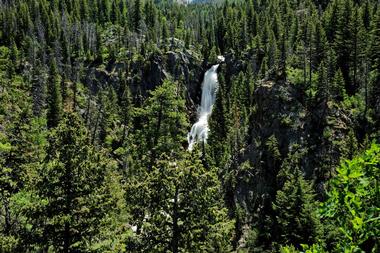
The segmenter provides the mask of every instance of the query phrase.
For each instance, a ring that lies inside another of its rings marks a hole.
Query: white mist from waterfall
[[[218,87],[217,71],[219,64],[214,65],[205,73],[204,78],[202,85],[202,93],[201,104],[198,109],[198,121],[192,126],[191,130],[188,134],[188,144],[189,142],[188,150],[191,151],[197,142],[206,142],[208,135],[209,128],[208,125],[208,120],[211,114],[213,105],[215,104],[216,94]],[[217,57],[220,61],[224,61],[224,57],[222,56]]]

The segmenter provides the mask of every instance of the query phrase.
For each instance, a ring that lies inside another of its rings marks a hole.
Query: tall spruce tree
[[[142,18],[142,14],[141,12],[142,8],[141,4],[141,0],[136,0],[134,1],[133,22],[133,28],[135,32],[140,32],[140,23]]]
[[[220,185],[216,175],[215,170],[206,170],[199,159],[196,157],[198,152],[194,152],[194,155],[187,155],[182,159],[178,159],[164,155],[155,163],[152,170],[147,176],[145,180],[139,183],[137,187],[144,189],[150,189],[140,197],[144,197],[146,202],[144,219],[141,225],[139,237],[142,243],[139,247],[143,252],[162,252],[167,251],[175,253],[182,252],[228,252],[231,248],[230,241],[232,237],[233,222],[228,219],[227,214],[227,209],[223,205]],[[138,205],[133,208],[139,208]],[[135,192],[142,192],[138,190]]]
[[[376,13],[371,26],[372,27],[371,32],[371,45],[369,49],[371,62],[371,72],[372,76],[371,81],[371,85],[370,104],[374,111],[374,117],[377,127],[380,126],[380,68],[380,7]]]
[[[353,4],[351,0],[348,0],[340,2],[340,13],[338,21],[338,25],[334,42],[335,50],[337,54],[337,63],[340,69],[345,83],[345,87],[347,94],[351,96],[355,94],[356,90],[352,82],[351,73],[352,62],[351,53],[353,50],[353,34],[352,14]]]
[[[108,166],[108,161],[90,145],[87,132],[78,116],[73,113],[69,112],[64,115],[62,122],[51,132],[47,149],[47,155],[43,164],[38,173],[39,180],[36,186],[36,193],[39,198],[39,203],[36,209],[30,213],[35,220],[35,232],[40,228],[41,233],[36,243],[43,250],[51,250],[59,252],[71,252],[86,251],[95,240],[100,228],[100,222],[106,215],[110,203],[104,191],[105,176]]]
[[[300,167],[302,153],[298,151],[290,155],[284,162],[277,178],[280,188],[277,192],[273,207],[275,212],[277,228],[279,232],[278,243],[284,245],[293,245],[299,249],[301,249],[301,244],[312,244],[317,241],[320,235],[321,229],[319,221],[317,217],[317,209],[318,205],[315,201],[311,183],[304,179]]]
[[[184,148],[183,145],[186,140],[186,136],[188,124],[186,116],[185,100],[180,96],[182,95],[179,90],[179,84],[166,79],[163,84],[151,92],[151,96],[147,100],[144,107],[136,111],[136,117],[135,121],[139,121],[140,127],[136,133],[138,137],[136,141],[140,147],[141,160],[149,167],[151,167],[156,159],[163,153],[170,154],[179,154],[179,151]]]
[[[48,87],[49,87],[48,99],[48,103],[47,122],[49,127],[56,127],[61,119],[63,114],[63,108],[61,88],[61,78],[58,73],[57,65],[55,60],[52,60],[50,68],[49,79]]]

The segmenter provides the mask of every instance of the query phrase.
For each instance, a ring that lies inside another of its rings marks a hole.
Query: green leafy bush
[[[363,250],[367,252],[378,252],[379,248],[380,220],[379,211],[380,211],[379,204],[380,199],[379,197],[380,149],[379,145],[373,144],[370,149],[360,156],[350,161],[344,161],[337,171],[337,176],[330,181],[327,200],[321,207],[321,216],[325,223],[336,229],[336,231],[330,231],[329,237],[334,236],[332,245],[334,245],[334,252],[355,252]],[[373,251],[367,251],[368,247]]]

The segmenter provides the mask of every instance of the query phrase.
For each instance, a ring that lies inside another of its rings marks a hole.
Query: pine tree
[[[319,66],[318,71],[318,77],[317,96],[315,96],[319,99],[327,101],[329,98],[330,94],[330,90],[327,73],[327,68],[324,61],[322,61]]]
[[[139,138],[137,142],[140,147],[140,153],[144,162],[151,161],[146,164],[150,168],[152,165],[154,160],[164,153],[168,154],[172,153],[177,154],[183,147],[183,145],[186,140],[186,135],[188,124],[186,113],[185,102],[180,93],[178,88],[178,84],[168,80],[165,80],[163,84],[152,91],[143,108],[137,111],[136,116],[143,124],[140,130],[136,131]]]
[[[128,129],[131,127],[132,119],[133,104],[132,99],[132,95],[130,89],[126,80],[122,79],[121,81],[120,88],[118,92],[119,96],[119,102],[121,110],[121,116],[123,128],[123,132],[122,137],[120,141],[121,144],[123,144],[127,134]]]
[[[208,171],[202,166],[201,161],[193,156],[178,160],[174,158],[163,155],[157,161],[152,170],[147,176],[143,183],[140,182],[138,187],[148,189],[144,194],[144,199],[147,203],[145,211],[144,220],[141,224],[141,233],[139,236],[143,242],[139,250],[146,252],[155,252],[168,251],[177,253],[180,252],[227,252],[230,248],[230,241],[232,234],[233,222],[228,220],[226,210],[222,204],[220,190],[220,186],[214,170]]]
[[[119,7],[116,1],[113,1],[112,3],[110,17],[112,23],[116,24],[120,24],[121,15]]]
[[[61,119],[63,114],[62,94],[61,91],[61,79],[58,73],[58,72],[55,60],[53,60],[51,64],[49,83],[48,106],[47,118],[49,127],[56,127]]]
[[[343,100],[346,95],[346,93],[344,87],[345,85],[344,78],[342,73],[339,68],[335,73],[334,78],[331,84],[331,88],[330,91],[333,98],[338,101],[343,101]]]
[[[49,144],[47,148],[47,155],[42,167],[38,171],[39,180],[36,186],[36,191],[39,201],[36,209],[30,213],[35,220],[35,230],[41,228],[42,234],[36,243],[46,249],[50,247],[53,251],[66,252],[72,252],[85,251],[87,244],[93,242],[100,228],[99,221],[106,215],[108,206],[109,201],[103,191],[103,185],[108,162],[90,146],[87,133],[77,115],[69,112],[65,114],[63,120],[52,132],[49,137]]]
[[[163,46],[166,47],[166,43],[168,38],[169,38],[169,30],[166,18],[164,17],[162,17],[161,22],[162,25],[161,30],[162,30],[161,35],[160,33],[163,42]]]
[[[46,92],[47,92],[45,80],[44,75],[44,71],[41,65],[39,64],[32,68],[32,85],[33,107],[33,112],[35,116],[39,117],[43,115],[45,110],[44,111],[46,104]]]
[[[341,12],[338,20],[338,25],[334,42],[335,50],[337,54],[337,63],[342,73],[344,81],[347,94],[351,96],[355,94],[356,90],[352,82],[350,74],[352,63],[351,53],[353,50],[353,46],[352,29],[353,31],[352,22],[352,13],[353,5],[351,0],[346,0],[341,8]]]
[[[315,28],[313,39],[313,47],[315,51],[313,55],[313,63],[317,68],[325,57],[326,53],[327,41],[324,29],[321,23],[322,22],[317,21]]]
[[[336,18],[338,17],[339,13],[339,0],[333,0],[331,4],[328,7],[324,16],[326,21],[325,29],[326,31],[326,35],[329,42],[333,42],[335,38],[337,29],[339,22],[337,22]]]
[[[277,178],[281,189],[277,191],[276,198],[273,204],[279,233],[278,243],[282,245],[293,245],[300,249],[302,244],[312,244],[317,241],[320,235],[320,226],[316,211],[317,211],[317,204],[314,200],[312,188],[311,184],[304,179],[299,166],[302,153],[297,151],[290,155],[284,162]]]
[[[363,24],[366,30],[368,30],[370,27],[371,14],[370,13],[370,6],[369,1],[365,1],[365,4],[363,8],[362,9],[362,16]]]
[[[149,29],[153,29],[155,25],[157,16],[157,11],[153,2],[151,1],[153,0],[149,0],[145,5],[145,12],[144,10],[145,16],[145,22],[147,25]]]
[[[10,63],[8,66],[7,70],[9,78],[11,79],[15,73],[16,69],[18,66],[19,56],[19,52],[16,43],[13,41],[12,40],[9,56]]]
[[[113,88],[109,88],[106,90],[101,92],[99,100],[100,102],[100,106],[99,111],[100,115],[99,126],[99,139],[100,143],[104,143],[112,147],[115,143],[117,138],[114,134],[117,130],[116,122],[119,122],[119,118],[118,114],[119,112],[119,108],[117,102],[117,96],[115,91]]]
[[[211,64],[213,64],[217,62],[217,54],[218,56],[217,49],[216,50],[215,46],[213,46],[210,51],[208,57],[208,62]]]
[[[248,112],[250,104],[250,85],[241,71],[236,78],[232,80],[231,88],[229,94],[229,104],[230,110],[228,114],[230,130],[228,136],[229,143],[231,144],[231,150],[236,151],[236,152],[242,148],[243,148],[246,132],[247,134],[248,118]]]
[[[6,125],[6,135],[0,134],[0,204],[2,207],[0,211],[0,251],[9,252],[22,252],[27,251],[28,241],[31,232],[25,226],[27,220],[23,212],[24,206],[28,204],[28,199],[24,196],[29,194],[26,189],[30,189],[33,184],[37,168],[43,155],[44,131],[42,130],[45,126],[39,120],[32,120],[32,114],[30,106],[26,106],[21,113],[14,115],[14,123],[10,123]]]
[[[213,111],[209,120],[210,131],[210,135],[207,141],[210,152],[206,152],[208,153],[212,159],[211,163],[216,165],[218,167],[222,167],[226,161],[228,156],[227,152],[228,148],[224,142],[227,138],[228,129],[229,127],[227,118],[225,95],[226,95],[225,88],[225,82],[222,74],[219,78],[219,86]]]
[[[287,53],[286,38],[284,33],[283,33],[279,42],[279,59],[277,60],[279,68],[279,71],[281,71],[281,74],[285,76],[281,77],[285,79],[286,71],[286,63]]]
[[[363,23],[360,18],[360,15],[358,6],[355,6],[352,19],[353,19],[352,24],[353,27],[352,32],[352,43],[353,51],[351,52],[352,62],[353,60],[352,67],[352,80],[354,89],[358,89],[360,86],[359,84],[360,80],[359,75],[360,65],[360,61],[363,57],[365,53],[365,46],[363,45],[365,38],[366,31],[365,30]]]
[[[370,104],[374,111],[374,117],[378,127],[380,124],[380,67],[380,7],[377,11],[372,24],[371,35],[370,39],[371,41],[369,49],[371,62],[371,74],[372,72],[371,85]]]
[[[141,9],[141,0],[136,0],[134,1],[133,24],[133,28],[135,32],[140,32],[140,23],[142,18]]]
[[[248,4],[247,11],[247,19],[250,37],[253,38],[256,36],[259,29],[258,30],[258,25],[257,14],[255,11],[254,5],[252,1],[253,0],[250,0]]]

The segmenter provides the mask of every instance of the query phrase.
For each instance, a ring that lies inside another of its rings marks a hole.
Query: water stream
[[[212,108],[215,102],[216,94],[218,87],[217,70],[220,64],[217,64],[212,66],[209,70],[206,71],[202,84],[202,93],[201,104],[198,108],[198,119],[196,123],[192,126],[191,130],[188,134],[188,144],[189,142],[188,150],[191,151],[196,143],[206,142],[208,135],[209,129],[208,124],[208,120],[212,112]],[[222,56],[217,57],[220,61],[224,61],[224,57]]]

